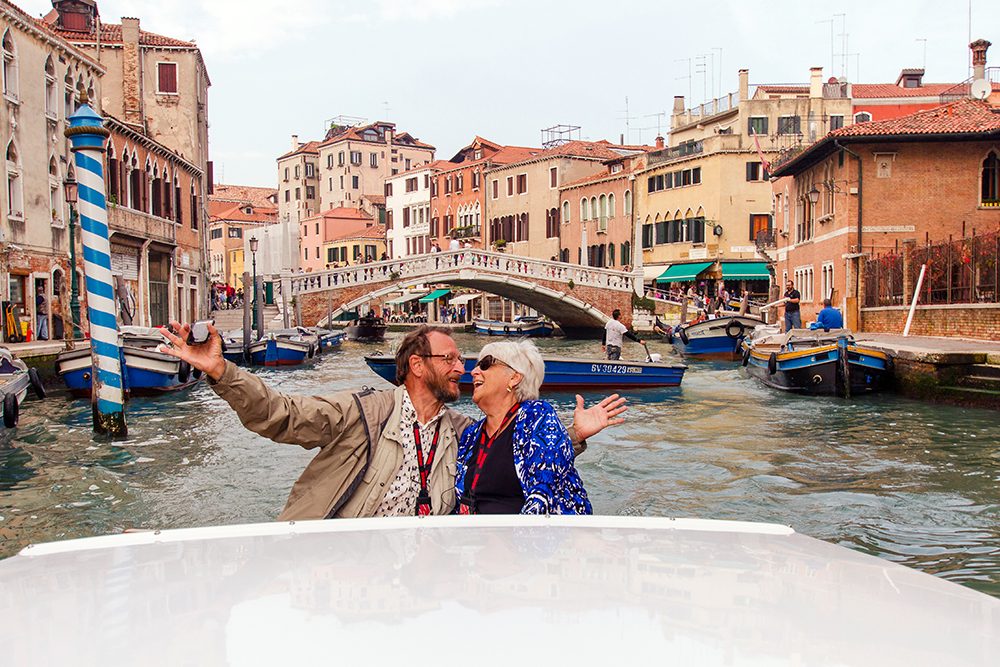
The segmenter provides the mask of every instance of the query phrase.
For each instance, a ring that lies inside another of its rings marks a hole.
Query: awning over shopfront
[[[662,264],[652,265],[647,265],[643,264],[644,281],[654,281],[659,278],[659,277],[668,266]]]
[[[452,291],[448,288],[442,288],[434,291],[419,299],[419,303],[430,303],[448,294]]]
[[[723,279],[770,280],[770,272],[768,271],[766,262],[725,262],[721,264],[722,272]]]
[[[386,305],[398,305],[426,295],[428,293],[418,290],[411,293],[404,292],[402,295],[386,301]]]
[[[454,306],[462,305],[467,303],[482,296],[479,292],[474,294],[465,294],[459,295],[455,297],[450,300],[449,305]]]
[[[674,282],[679,281],[692,280],[705,269],[715,263],[711,262],[705,262],[678,264],[672,265],[657,278],[657,281],[664,282]]]

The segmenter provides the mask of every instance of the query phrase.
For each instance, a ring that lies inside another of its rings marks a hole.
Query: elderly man
[[[421,326],[403,338],[396,356],[396,376],[401,385],[391,390],[311,396],[284,395],[269,388],[259,378],[223,360],[220,334],[209,324],[210,339],[202,345],[186,345],[191,326],[173,323],[178,335],[166,334],[175,348],[160,348],[206,373],[211,388],[234,408],[245,427],[274,441],[321,449],[295,483],[279,520],[289,520],[452,513],[456,502],[454,490],[458,438],[472,420],[444,405],[457,399],[465,364],[448,328]],[[623,422],[624,400],[615,395],[584,411],[582,397],[577,396],[574,429],[580,443],[606,426]]]

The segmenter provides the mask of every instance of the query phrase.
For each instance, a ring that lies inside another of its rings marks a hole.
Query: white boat
[[[852,665],[886,667],[924,665],[977,666],[995,664],[1000,653],[1000,600],[934,576],[796,533],[786,526],[739,522],[608,516],[446,516],[291,522],[139,532],[34,545],[0,563],[0,617],[4,622],[4,653],[7,664],[132,666],[145,665],[406,664],[428,649],[469,656],[488,664]]]
[[[0,443],[4,443],[12,437],[13,429],[18,425],[21,404],[26,397],[30,387],[38,398],[45,398],[45,392],[36,369],[28,367],[22,360],[18,358],[6,347],[0,346],[0,403],[2,403],[2,420],[0,420]]]
[[[508,322],[478,318],[474,318],[474,326],[476,333],[492,336],[515,336],[546,337],[552,335],[555,327],[553,323],[539,317],[529,316],[517,317],[513,322]]]

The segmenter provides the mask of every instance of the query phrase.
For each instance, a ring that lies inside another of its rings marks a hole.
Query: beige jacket
[[[209,382],[216,393],[230,404],[248,429],[275,441],[320,449],[294,485],[279,520],[297,520],[372,516],[402,465],[403,449],[400,438],[399,418],[405,388],[401,386],[393,390],[363,392],[359,394],[341,393],[322,396],[285,395],[269,388],[257,377],[228,362],[219,382]],[[473,420],[445,407],[438,448],[428,481],[433,514],[449,514],[455,506],[454,484],[458,437]]]

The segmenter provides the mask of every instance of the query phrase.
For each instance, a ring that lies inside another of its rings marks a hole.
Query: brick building
[[[447,249],[453,239],[463,244],[468,243],[476,248],[484,248],[482,231],[486,208],[486,192],[483,177],[485,171],[496,166],[525,160],[539,153],[541,149],[499,145],[477,136],[471,144],[458,151],[450,160],[438,162],[438,173],[431,181],[431,212],[429,237],[443,249]]]
[[[777,279],[793,279],[802,295],[803,322],[816,315],[823,299],[833,293],[836,307],[845,308],[848,326],[856,327],[858,286],[856,274],[857,258],[894,250],[906,239],[939,241],[1000,227],[1000,108],[989,100],[965,99],[899,118],[853,125],[835,131],[786,162],[774,167],[774,188],[778,202]]]
[[[486,188],[486,218],[489,222],[486,243],[507,248],[510,253],[541,259],[566,257],[561,237],[561,209],[560,186],[604,170],[604,161],[644,152],[644,147],[618,146],[606,141],[595,142],[574,140],[540,151],[529,158],[505,165],[497,165],[485,170],[483,177]]]

